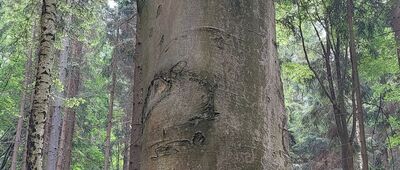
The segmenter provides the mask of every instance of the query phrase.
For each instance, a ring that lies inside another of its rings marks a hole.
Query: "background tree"
[[[60,137],[62,122],[62,115],[63,105],[65,97],[65,92],[66,78],[68,62],[68,58],[71,53],[70,48],[70,36],[67,34],[71,26],[71,15],[67,14],[65,17],[64,34],[61,41],[62,45],[61,53],[59,53],[58,68],[58,80],[57,78],[58,87],[53,87],[53,91],[55,91],[54,102],[54,109],[50,120],[48,120],[50,125],[49,132],[49,148],[47,156],[47,169],[52,170],[56,169],[57,159]],[[64,5],[69,5],[69,1],[67,0]]]
[[[286,104],[289,114],[289,130],[294,132],[292,140],[292,159],[295,163],[295,167],[317,169],[324,168],[336,168],[343,163],[339,160],[336,129],[332,124],[331,119],[332,110],[326,107],[331,102],[321,84],[329,87],[326,61],[325,53],[321,44],[321,39],[326,50],[327,41],[331,41],[333,58],[329,60],[336,65],[331,70],[335,72],[341,71],[343,80],[345,111],[350,114],[356,106],[352,106],[352,95],[350,61],[348,39],[347,23],[343,22],[346,15],[346,7],[342,5],[339,9],[332,7],[334,1],[302,1],[300,11],[296,8],[297,4],[293,4],[289,1],[278,1],[278,9],[278,34],[279,52],[282,63]],[[391,3],[380,1],[355,1],[354,31],[357,36],[356,40],[359,58],[360,86],[362,104],[358,104],[364,108],[366,142],[369,165],[373,168],[393,169],[397,163],[391,157],[395,157],[398,147],[389,147],[388,145],[393,138],[390,134],[395,131],[388,121],[391,115],[397,118],[399,110],[395,108],[397,99],[391,96],[398,90],[398,84],[393,82],[398,73],[395,43],[390,25],[385,22],[387,17],[390,13],[384,12],[392,9]],[[303,20],[303,32],[304,40],[311,65],[314,70],[309,69],[309,65],[302,54],[304,50],[301,40],[300,31],[297,25],[299,12]],[[353,137],[357,137],[354,123],[356,111],[346,119],[351,141],[358,141]],[[353,143],[355,156],[360,152],[360,147],[358,143]],[[385,116],[387,108],[386,104],[390,104],[390,114]],[[361,160],[354,156],[356,165],[361,165]],[[341,76],[333,74],[332,78],[338,80]],[[338,51],[337,49],[338,37],[341,45]],[[339,82],[334,84],[335,88],[340,87]],[[330,10],[331,17],[326,17]],[[339,55],[335,55],[339,51]]]

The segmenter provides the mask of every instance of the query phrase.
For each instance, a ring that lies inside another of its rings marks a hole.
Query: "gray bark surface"
[[[49,146],[47,160],[47,169],[52,170],[56,169],[57,157],[59,145],[61,128],[62,124],[62,117],[61,112],[63,108],[63,103],[65,96],[63,91],[54,90],[56,91],[56,95],[54,103],[54,111],[52,116],[49,141]],[[59,79],[62,85],[66,84],[65,78],[66,79],[67,62],[70,51],[70,40],[66,32],[62,40],[63,48],[59,57]],[[66,21],[66,27],[68,27],[71,19],[69,16]]]
[[[171,1],[156,0],[152,1],[139,1],[138,53],[135,71],[135,115],[141,114],[143,126],[140,167],[145,170],[170,169],[288,169],[286,130],[286,117],[283,101],[283,94],[276,49],[274,2],[270,0],[245,1],[241,0],[211,0]]]
[[[72,150],[72,146],[76,117],[76,108],[65,108],[65,115],[62,126],[60,144],[58,153],[58,157],[56,170],[71,170]],[[78,41],[77,39],[73,39],[72,45],[71,49],[73,52],[71,56],[71,65],[69,69],[70,70],[67,76],[67,88],[66,97],[71,98],[78,97],[79,92],[79,88],[81,76],[80,69],[80,65],[82,61],[83,54],[82,49],[83,51],[83,43]]]

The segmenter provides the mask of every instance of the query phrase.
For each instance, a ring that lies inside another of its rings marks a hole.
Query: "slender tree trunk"
[[[133,136],[131,131],[132,119],[133,99],[134,75],[133,77],[134,69],[134,62],[130,62],[129,67],[129,71],[127,75],[129,76],[131,82],[131,86],[129,88],[129,98],[126,107],[125,106],[126,111],[125,116],[123,120],[124,124],[124,133],[123,156],[123,170],[128,170],[130,161],[131,144],[130,139],[138,136]],[[125,22],[121,26],[120,30],[121,30],[122,41],[129,42],[122,50],[126,53],[129,53],[135,55],[135,50],[136,36],[137,6],[136,1],[131,1],[125,6],[129,6],[126,11],[124,17]],[[142,130],[138,131],[139,132]]]
[[[397,52],[398,62],[399,68],[400,66],[400,1],[396,0],[394,0],[393,3],[392,16],[391,21],[391,25],[394,32],[396,43]]]
[[[125,115],[122,121],[123,122],[123,129],[124,133],[123,146],[123,170],[128,170],[129,168],[130,148],[131,131],[132,113],[132,106],[134,105],[128,103],[125,109]],[[130,79],[131,85],[128,90],[129,96],[128,101],[132,102],[133,100],[133,75],[133,71],[134,65],[132,61],[131,70]]]
[[[325,66],[327,74],[328,86],[328,90],[325,86],[321,78],[319,77],[317,72],[311,65],[305,43],[305,41],[302,29],[302,18],[299,12],[299,31],[301,39],[303,51],[309,68],[313,72],[325,94],[328,97],[332,104],[337,131],[340,139],[342,155],[341,157],[343,169],[350,170],[354,169],[353,164],[352,149],[349,138],[347,128],[346,115],[343,90],[344,86],[341,74],[340,69],[336,69],[338,89],[337,90],[337,98],[335,92],[331,66],[330,61],[330,57],[332,46],[330,40],[329,26],[326,30],[327,38],[326,48],[320,37],[318,31],[314,25],[317,35],[320,40],[320,43],[323,50],[325,62]],[[337,68],[341,68],[339,59],[340,53],[340,40],[338,35],[336,43],[335,56],[335,63]],[[300,4],[297,5],[300,7]]]
[[[353,149],[347,128],[347,116],[345,104],[344,91],[345,86],[344,81],[342,74],[342,70],[340,52],[340,48],[341,44],[340,39],[341,38],[337,37],[336,44],[336,48],[334,56],[335,58],[336,74],[337,80],[336,78],[338,88],[337,93],[337,100],[336,98],[337,104],[336,109],[334,108],[335,115],[337,120],[336,124],[341,127],[338,132],[339,132],[339,136],[341,141],[342,159],[342,165],[343,169],[350,170],[354,169],[353,160]]]
[[[21,141],[21,134],[23,127],[25,116],[25,110],[27,94],[29,90],[29,84],[31,77],[31,72],[33,53],[33,45],[32,45],[27,53],[28,58],[27,59],[25,66],[25,72],[24,77],[23,86],[20,103],[20,114],[17,125],[16,132],[13,149],[11,166],[11,170],[15,170],[17,166],[17,160],[19,148]],[[32,40],[35,40],[35,30],[36,25],[34,25],[34,28],[32,32]]]
[[[48,154],[47,167],[48,170],[55,170],[57,162],[57,157],[59,145],[60,135],[62,123],[62,117],[61,113],[63,106],[63,101],[65,97],[64,94],[64,88],[60,91],[55,88],[56,94],[54,105],[54,110],[51,123]],[[66,32],[62,40],[62,44],[63,48],[59,57],[59,79],[61,84],[65,86],[66,82],[65,83],[66,76],[67,62],[70,51],[70,40]],[[69,16],[66,20],[66,27],[68,27],[71,19]]]
[[[254,0],[250,1],[228,0],[190,0],[156,1],[139,1],[138,54],[136,61],[135,75],[140,75],[135,80],[135,114],[142,113],[143,133],[140,168],[144,170],[167,169],[288,169],[287,155],[288,157],[286,125],[286,115],[284,110],[283,93],[278,61],[276,51],[274,0]]]
[[[346,118],[347,116],[345,108],[344,95],[344,84],[341,73],[340,58],[340,42],[338,38],[337,40],[336,49],[334,54],[335,58],[336,71],[337,77],[336,82],[337,80],[337,97],[335,93],[333,78],[331,66],[330,62],[331,50],[331,45],[329,33],[329,29],[326,29],[327,35],[327,47],[325,53],[325,64],[327,72],[329,87],[331,96],[334,102],[333,104],[333,108],[335,116],[335,121],[337,126],[338,132],[340,138],[341,144],[342,163],[343,169],[350,170],[354,169],[353,164],[352,148],[350,142],[349,135],[348,135]]]
[[[56,8],[56,4],[55,0],[43,0],[42,8],[41,21],[41,35],[39,47],[39,56],[36,79],[34,97],[32,107],[30,114],[29,123],[27,161],[27,165],[28,169],[43,169],[43,152],[42,154],[43,144],[44,126],[46,122],[46,116],[48,112],[49,102],[50,97],[51,75],[51,71],[53,63],[54,56],[53,55],[54,50],[55,32]]]
[[[121,141],[117,142],[117,151],[116,156],[117,154],[116,166],[116,170],[119,170],[120,168],[120,142]]]
[[[117,45],[114,50],[114,54],[113,54],[111,67],[112,77],[111,85],[110,90],[109,106],[107,122],[106,138],[105,145],[105,150],[104,165],[104,169],[107,170],[109,169],[110,165],[110,161],[111,143],[110,139],[111,137],[112,123],[114,100],[115,91],[116,79],[116,66],[115,61],[117,53]],[[118,44],[118,39],[117,37],[116,44]]]
[[[128,170],[129,166],[129,156],[130,150],[129,152],[130,146],[130,131],[131,115],[129,111],[128,110],[132,110],[131,109],[127,109],[127,110],[124,120],[124,136],[123,153],[123,170]],[[133,101],[133,99],[134,98],[130,97],[131,100],[129,101]]]
[[[355,92],[353,88],[352,91],[351,97],[352,103],[352,110],[353,118],[352,125],[353,123],[352,132],[350,139],[353,145],[356,143],[356,144],[360,145],[359,125],[359,124],[357,120],[357,106],[355,96]],[[362,159],[361,152],[358,152],[357,155],[358,160],[356,169],[361,169],[362,165]],[[357,140],[354,140],[355,139]]]
[[[66,131],[68,122],[67,121],[67,116],[69,119],[69,116],[67,115],[65,115],[64,119],[63,119],[61,132],[60,136],[59,147],[57,157],[56,169],[59,170],[63,170],[64,158],[65,143],[66,137]]]
[[[134,84],[133,85],[133,105],[132,109],[131,128],[131,136],[129,150],[129,164],[127,168],[131,170],[139,170],[140,168],[140,160],[141,148],[142,128],[142,122],[141,124],[142,115],[141,113],[143,105],[143,100],[141,97],[142,89],[143,88],[139,87],[138,82],[140,82],[140,76],[142,72],[140,66],[139,66],[134,63],[134,76],[133,80]],[[135,56],[138,56],[138,52],[137,50],[138,42],[136,45],[136,49]]]
[[[61,132],[60,147],[59,146],[57,165],[57,170],[71,170],[72,148],[72,143],[76,118],[76,108],[66,108]],[[68,75],[67,91],[66,95],[68,99],[77,97],[79,92],[80,76],[80,69],[79,69],[82,58],[83,53],[82,52],[83,44],[77,40],[73,40],[72,47],[73,54],[71,57],[71,67]]]
[[[25,145],[25,150],[23,155],[23,159],[26,160],[27,158],[27,145]],[[26,161],[23,161],[21,169],[23,170],[27,170],[27,166]],[[25,135],[26,140],[28,137],[28,129]],[[30,101],[32,101],[31,99]]]
[[[26,142],[25,143],[24,147],[25,147],[23,156],[23,160],[26,160],[27,158],[27,154],[28,146],[27,144],[28,134],[29,136],[28,132],[28,128],[26,128],[25,137]],[[30,103],[28,111],[29,110],[31,110],[33,101],[34,91],[31,91],[29,102]],[[23,161],[21,169],[23,170],[27,170],[27,161]],[[34,63],[39,63],[37,62],[38,58],[36,58]],[[32,80],[27,84],[32,84],[33,82],[33,80]],[[34,75],[34,73],[31,74]]]
[[[362,165],[361,169],[366,170],[368,170],[368,158],[365,138],[364,123],[363,113],[362,102],[361,92],[360,88],[360,84],[358,74],[358,60],[357,56],[356,51],[355,37],[353,29],[353,21],[354,5],[353,0],[347,0],[347,17],[348,21],[349,39],[350,54],[351,58],[352,68],[352,81],[353,89],[355,92],[355,97],[357,109],[357,114],[360,137],[359,140],[360,140],[361,150]]]

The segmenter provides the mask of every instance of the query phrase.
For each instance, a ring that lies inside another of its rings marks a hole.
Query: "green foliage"
[[[286,109],[289,115],[289,123],[288,130],[293,138],[291,151],[294,162],[309,161],[323,151],[337,151],[339,144],[333,119],[332,106],[305,60],[299,33],[300,19],[310,62],[310,66],[314,68],[323,81],[322,83],[327,87],[325,63],[319,40],[313,27],[314,24],[323,41],[327,40],[324,29],[329,21],[333,26],[331,36],[338,36],[342,41],[341,54],[343,58],[342,67],[347,67],[344,72],[345,76],[346,110],[351,114],[351,71],[347,45],[347,29],[345,21],[345,1],[325,0],[298,1],[280,0],[276,2],[277,36],[277,43],[284,87]],[[118,0],[119,6],[114,10],[107,8],[107,0],[97,0],[68,4],[59,0],[57,6],[59,11],[56,41],[57,51],[62,49],[61,36],[67,36],[84,44],[83,62],[79,66],[81,73],[80,96],[65,99],[64,107],[76,109],[77,116],[73,144],[72,169],[103,169],[104,155],[104,147],[109,99],[108,90],[110,83],[110,63],[113,52],[113,40],[115,32],[115,23],[118,18],[131,17],[133,4],[131,0]],[[400,72],[397,58],[396,45],[392,31],[386,21],[391,7],[386,1],[366,0],[356,1],[355,22],[357,41],[357,53],[360,59],[359,67],[368,133],[374,128],[388,128],[380,131],[389,131],[389,137],[381,142],[370,134],[372,143],[383,146],[389,145],[391,150],[400,147],[400,122],[399,113],[388,113],[389,119],[381,115],[386,103],[400,103],[400,86],[399,82]],[[35,54],[37,42],[37,38],[32,39],[33,32],[38,26],[38,9],[40,1],[22,0],[1,0],[0,6],[0,136],[12,136],[18,118],[21,93],[25,88],[21,86],[24,79],[24,66],[29,55]],[[112,166],[122,166],[123,151],[122,140],[127,135],[121,122],[127,121],[124,115],[130,111],[125,106],[131,104],[128,99],[130,90],[129,67],[117,70],[117,94],[114,109],[114,124],[111,137],[112,151]],[[127,50],[119,47],[115,49],[125,52],[117,59],[127,66],[131,63],[134,50]],[[57,76],[53,76],[53,85],[58,92],[66,89]],[[11,145],[0,141],[0,154]],[[73,18],[72,24],[66,27],[66,21],[69,15]],[[331,66],[335,72],[334,58],[330,55]],[[384,126],[377,126],[383,124],[389,124],[391,128]],[[330,11],[330,18],[325,18]],[[77,66],[76,62],[69,65]],[[330,40],[336,43],[336,38]],[[351,120],[349,116],[349,128]],[[53,69],[55,73],[59,70]]]
[[[281,61],[282,79],[284,84],[285,102],[286,108],[289,115],[289,130],[295,141],[291,148],[292,161],[300,163],[311,162],[323,150],[331,152],[338,151],[340,144],[337,139],[336,128],[332,111],[332,104],[327,97],[316,77],[309,67],[313,68],[321,79],[322,83],[329,92],[324,54],[320,42],[321,39],[326,48],[327,35],[325,29],[329,23],[330,42],[335,46],[339,37],[342,44],[340,48],[341,56],[341,68],[344,74],[345,108],[348,114],[352,114],[351,95],[352,89],[351,80],[352,76],[350,58],[348,48],[348,35],[346,19],[346,1],[338,1],[334,0],[322,1],[317,0],[307,1],[302,0],[298,1],[279,0],[276,5],[278,53]],[[397,56],[395,39],[390,26],[387,22],[392,6],[385,1],[365,0],[367,1],[355,1],[355,25],[359,71],[364,105],[366,128],[367,133],[375,132],[375,128],[379,128],[380,133],[389,131],[388,138],[377,138],[372,134],[366,134],[372,136],[369,141],[382,147],[386,146],[386,142],[393,147],[399,145],[400,135],[394,126],[398,120],[398,113],[387,113],[386,105],[392,104],[398,106],[400,101],[400,94],[399,77],[400,73]],[[300,35],[300,23],[301,23],[306,51],[310,60],[310,66],[305,62]],[[332,53],[329,59],[333,73],[333,79],[337,79],[335,61]],[[383,114],[388,114],[396,117],[396,121],[387,119]],[[351,116],[347,117],[349,130],[352,126]],[[391,128],[385,126],[389,120]],[[331,49],[331,53],[337,52],[337,49]],[[378,134],[382,136],[388,136],[385,134]],[[334,87],[338,86],[335,81]],[[375,149],[374,145],[369,147]]]
[[[86,102],[86,100],[82,98],[78,98],[74,97],[72,98],[68,98],[68,99],[64,101],[64,106],[68,108],[72,108],[77,107],[82,104]]]
[[[392,116],[390,117],[389,118],[389,123],[392,128],[394,132],[394,135],[390,136],[388,142],[389,146],[393,148],[398,147],[400,146],[400,118],[396,118]]]
[[[286,63],[282,64],[282,74],[286,76],[294,83],[305,83],[305,81],[308,81],[314,78],[314,74],[311,71],[308,66],[302,64],[294,63]]]
[[[104,146],[108,108],[108,88],[110,81],[109,73],[105,71],[109,66],[113,49],[109,37],[109,25],[116,21],[110,16],[118,13],[107,8],[107,0],[81,1],[68,4],[59,0],[57,6],[58,10],[55,59],[58,59],[59,50],[63,49],[61,41],[62,37],[67,35],[71,40],[80,40],[84,45],[84,61],[79,67],[81,71],[81,80],[80,95],[72,98],[65,98],[64,108],[72,108],[76,110],[77,118],[73,140],[72,163],[72,169],[103,169],[104,155]],[[1,0],[0,5],[0,125],[0,137],[13,132],[19,115],[19,104],[21,93],[25,88],[21,85],[24,78],[24,68],[28,54],[35,56],[37,37],[32,40],[32,33],[39,26],[39,17],[40,1],[22,0],[17,2],[12,0]],[[119,123],[126,111],[122,107],[120,103],[124,102],[116,100],[114,110],[114,119],[118,120],[113,127],[111,140],[113,148],[113,166],[117,165],[116,161],[120,158],[119,165],[122,166],[122,151],[114,152],[117,147],[121,149],[121,139],[123,138],[122,127]],[[56,90],[61,92],[67,89],[66,85],[62,84],[57,76],[58,68],[53,68],[53,84]],[[0,155],[9,147],[9,143],[0,142]],[[130,84],[123,80],[124,84],[118,85],[120,91],[126,91]],[[67,16],[72,16],[72,24],[66,27]],[[133,9],[125,7],[129,12],[125,12],[126,16],[131,13]],[[134,6],[125,0],[121,4]],[[70,67],[78,63],[69,63]],[[34,76],[32,71],[28,71]]]
[[[52,84],[55,89],[56,90],[60,92],[63,92],[64,90],[64,86],[60,80],[61,79],[53,79],[53,80]]]

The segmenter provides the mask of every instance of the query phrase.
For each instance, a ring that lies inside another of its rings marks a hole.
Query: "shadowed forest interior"
[[[400,0],[40,0],[0,0],[0,170],[32,169],[61,170],[188,170],[229,169],[268,170],[272,169],[315,170],[400,170]]]

